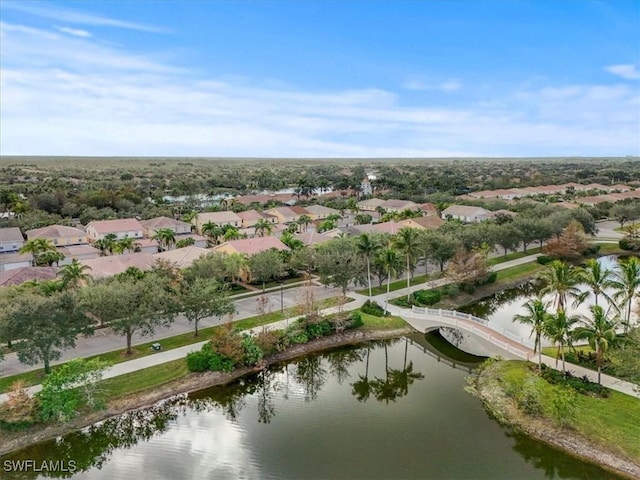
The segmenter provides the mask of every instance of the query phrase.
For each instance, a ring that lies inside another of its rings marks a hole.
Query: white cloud
[[[87,38],[92,36],[91,33],[85,30],[66,27],[57,27],[57,30],[67,34],[79,37]]]
[[[621,77],[628,80],[636,80],[640,79],[640,71],[636,65],[630,64],[621,64],[615,65],[608,66],[604,69],[608,72]]]
[[[156,33],[168,33],[170,30],[161,27],[133,22],[125,21],[97,15],[88,14],[76,11],[54,7],[51,3],[39,2],[27,2],[5,1],[2,6],[6,9],[20,11],[32,15],[67,23],[119,28]]]
[[[462,106],[422,103],[407,105],[406,92],[397,93],[377,88],[323,91],[306,91],[283,84],[255,87],[247,79],[208,78],[167,63],[160,54],[135,53],[98,43],[89,38],[51,33],[28,27],[2,24],[0,50],[3,60],[0,76],[0,148],[3,155],[119,155],[343,157],[565,155],[617,155],[640,154],[638,92],[629,85],[568,85],[540,87],[530,85],[520,91],[500,91],[494,96],[472,97]],[[453,93],[461,84],[451,81],[436,85]]]
[[[411,78],[402,84],[402,88],[406,90],[420,91],[429,90],[438,90],[446,92],[451,92],[459,90],[462,86],[462,84],[456,80],[450,80],[439,83],[430,83],[420,78]]]

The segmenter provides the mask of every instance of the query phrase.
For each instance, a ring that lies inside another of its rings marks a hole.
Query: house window
[[[53,241],[54,245],[58,245],[58,243],[59,243],[57,238],[56,237]]]

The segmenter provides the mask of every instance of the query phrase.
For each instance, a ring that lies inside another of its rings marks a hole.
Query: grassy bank
[[[220,326],[213,326],[199,330],[199,336],[195,337],[193,332],[188,332],[159,340],[154,340],[133,346],[133,354],[126,355],[126,349],[120,349],[92,356],[86,359],[99,358],[110,363],[115,364],[151,355],[156,353],[152,348],[152,344],[160,342],[164,351],[173,349],[200,342],[212,336],[214,332]],[[291,307],[284,310],[284,315],[279,311],[272,312],[262,315],[258,315],[234,322],[235,327],[240,330],[248,330],[256,327],[270,324],[299,314],[298,307]],[[41,383],[45,376],[44,369],[36,369],[23,373],[0,378],[0,393],[6,393],[15,381],[22,380],[27,387]],[[338,297],[333,297],[315,302],[319,310],[336,306],[338,302]],[[347,297],[347,303],[354,300]],[[51,369],[55,370],[56,366]]]
[[[569,425],[561,426],[558,419],[558,398],[566,395],[567,387],[551,384],[537,375],[535,364],[519,361],[503,361],[493,363],[483,369],[472,386],[490,411],[502,422],[513,425],[531,435],[569,450],[574,454],[602,463],[605,454],[617,457],[618,464],[607,465],[612,468],[619,468],[626,462],[635,464],[636,474],[640,472],[640,421],[640,399],[613,391],[605,398],[584,395],[573,392],[570,396],[569,410],[561,416]],[[530,408],[534,402],[538,402],[536,408]],[[532,409],[538,413],[531,414]]]

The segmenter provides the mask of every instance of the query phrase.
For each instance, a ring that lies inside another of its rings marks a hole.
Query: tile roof
[[[418,208],[417,204],[411,201],[394,199],[390,199],[381,204],[382,208],[413,209]]]
[[[26,231],[26,235],[29,240],[39,238],[68,238],[73,237],[77,238],[86,237],[87,233],[83,230],[78,228],[60,225],[51,225],[45,227]]]
[[[24,238],[19,228],[17,227],[9,227],[7,228],[0,228],[0,242],[17,242],[15,241],[23,242]]]
[[[4,272],[0,272],[0,287],[15,285],[19,285],[31,280],[38,281],[43,281],[55,279],[59,270],[59,267],[22,267]]]
[[[278,239],[272,236],[268,236],[266,237],[257,237],[245,239],[232,240],[219,245],[213,249],[215,251],[227,245],[237,252],[250,256],[261,252],[273,248],[283,251],[289,250],[289,248]]]
[[[87,272],[95,279],[110,277],[123,272],[129,267],[136,267],[143,271],[150,270],[155,265],[155,259],[152,253],[132,253],[130,254],[114,255],[101,257],[90,259],[80,260],[81,264],[89,266],[92,269]]]
[[[211,253],[210,250],[194,246],[190,246],[182,248],[176,249],[154,254],[154,258],[168,261],[174,264],[180,269],[188,267],[196,260]]]
[[[303,233],[297,234],[293,237],[301,241],[306,245],[314,245],[323,243],[333,239],[333,237],[329,235],[325,235],[324,233],[312,232],[307,232]]]
[[[418,217],[400,221],[399,223],[404,226],[410,226],[412,222],[424,228],[437,228],[446,222],[438,216],[425,216],[423,217]]]
[[[339,214],[339,211],[335,209],[321,205],[310,205],[306,207],[307,212],[316,215],[326,215]]]
[[[72,257],[82,255],[94,254],[98,255],[100,254],[100,250],[90,245],[70,245],[68,246],[60,247],[56,248],[67,257]]]
[[[97,221],[90,222],[87,226],[87,230],[91,227],[95,230],[97,234],[103,234],[134,231],[142,231],[143,227],[137,219],[131,218],[121,219]]]
[[[12,263],[22,262],[33,261],[33,255],[30,253],[26,253],[22,254],[17,252],[10,252],[6,253],[0,253],[0,265],[4,265]]]
[[[489,215],[491,212],[481,207],[461,205],[451,205],[442,212],[443,215],[451,215],[469,217],[481,215]]]
[[[231,211],[221,211],[217,212],[208,212],[200,213],[196,216],[200,225],[203,225],[209,222],[218,224],[231,223],[241,222],[241,218],[235,213]]]
[[[145,228],[155,230],[163,228],[187,227],[191,228],[191,224],[177,220],[167,217],[162,216],[146,220],[139,221]]]
[[[248,221],[264,219],[270,219],[274,216],[255,210],[250,210],[237,213],[238,217],[239,217],[244,221]]]

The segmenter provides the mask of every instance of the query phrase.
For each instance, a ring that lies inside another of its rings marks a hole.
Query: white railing
[[[412,313],[417,316],[424,317],[436,317],[438,321],[451,325],[461,327],[499,347],[521,358],[529,360],[530,352],[524,349],[518,348],[480,328],[473,326],[470,327],[466,322],[474,322],[492,330],[505,338],[516,342],[524,346],[533,348],[533,343],[530,339],[526,339],[506,330],[503,328],[498,329],[490,325],[489,321],[472,315],[452,310],[432,309],[412,306]]]

